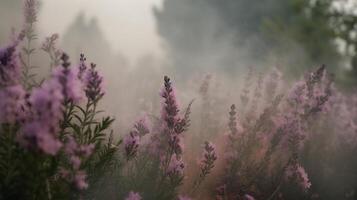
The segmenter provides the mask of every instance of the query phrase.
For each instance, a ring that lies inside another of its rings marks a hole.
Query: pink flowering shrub
[[[261,97],[261,92],[257,91],[260,83],[258,82],[252,99],[248,101],[248,97],[243,98],[242,105],[246,105],[250,102],[250,110],[247,115],[239,115],[235,105],[232,105],[229,114],[229,133],[227,139],[226,160],[227,164],[221,187],[225,191],[219,190],[218,194],[219,198],[243,198],[247,194],[257,199],[274,199],[278,194],[283,196],[284,186],[294,183],[300,186],[302,193],[310,188],[311,183],[304,169],[300,164],[300,156],[306,139],[311,128],[310,121],[316,119],[321,111],[325,109],[328,100],[331,95],[331,82],[323,66],[307,75],[304,79],[298,82],[287,92],[289,95],[284,97],[279,94],[272,94],[276,85],[271,83],[266,86],[275,87],[270,89],[269,96],[274,96],[271,104],[263,108],[259,116],[252,116],[253,110],[258,111],[256,107],[257,103],[257,99]],[[243,96],[249,93],[244,89]]]
[[[160,117],[153,117],[151,125],[147,117],[137,121],[130,132],[124,136],[123,156],[125,161],[122,164],[122,168],[118,172],[120,175],[117,188],[118,192],[113,196],[125,197],[129,191],[134,191],[140,194],[143,199],[188,199],[188,197],[179,196],[179,190],[184,181],[186,164],[184,160],[184,133],[188,130],[190,123],[190,116],[192,101],[188,106],[183,113],[180,112],[176,97],[175,90],[169,77],[165,76],[163,88],[160,93],[162,99]],[[213,168],[216,157],[215,149],[211,143],[206,143],[204,150],[205,151],[201,166],[198,166],[202,172],[193,185],[197,188]]]

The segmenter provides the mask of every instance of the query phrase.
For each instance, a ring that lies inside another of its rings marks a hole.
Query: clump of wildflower
[[[103,97],[104,96],[104,92],[102,86],[103,82],[103,78],[102,77],[96,69],[96,65],[92,63],[91,64],[91,68],[88,70],[87,71],[84,82],[85,82],[85,92],[88,99],[92,101],[97,101]]]
[[[131,158],[135,157],[138,151],[139,145],[140,136],[136,134],[137,133],[132,131],[132,132],[125,136],[124,141],[124,146],[127,160],[130,160]]]
[[[126,200],[141,200],[142,199],[139,193],[138,193],[131,191],[132,192],[129,192],[128,196],[124,199]]]
[[[28,148],[41,150],[45,153],[55,155],[58,151],[62,145],[58,138],[59,127],[59,123],[62,118],[63,108],[62,102],[64,97],[61,91],[62,89],[61,85],[54,79],[52,79],[47,81],[39,88],[34,89],[29,99],[30,109],[33,114],[30,119],[27,120],[22,128],[22,133],[19,137],[20,143],[24,146]]]

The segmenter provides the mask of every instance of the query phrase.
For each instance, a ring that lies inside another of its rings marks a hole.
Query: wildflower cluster
[[[25,24],[24,31],[19,34],[10,45],[0,48],[0,107],[2,111],[0,115],[0,155],[1,159],[0,182],[0,199],[23,199],[64,198],[83,197],[82,191],[88,188],[89,184],[95,184],[95,178],[100,170],[99,166],[109,162],[102,159],[105,158],[111,162],[115,159],[112,139],[105,144],[107,131],[114,120],[108,117],[99,122],[96,118],[98,113],[94,107],[103,95],[101,84],[101,78],[93,67],[85,72],[89,81],[80,80],[78,68],[70,64],[68,56],[53,46],[58,37],[56,34],[48,38],[41,48],[51,56],[51,62],[52,71],[50,76],[37,85],[36,76],[29,71],[32,67],[30,60],[35,49],[31,45],[31,41],[35,39],[33,26],[37,19],[36,14],[37,0],[25,0]],[[82,103],[88,90],[91,95],[87,95],[87,104],[84,109]],[[21,52],[17,50],[23,42],[27,43]],[[80,65],[86,65],[82,61]],[[94,174],[93,168],[97,169]]]

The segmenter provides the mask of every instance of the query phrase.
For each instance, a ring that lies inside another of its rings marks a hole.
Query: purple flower
[[[142,199],[139,193],[138,193],[131,191],[132,192],[129,192],[128,196],[124,199],[126,200],[141,200]]]
[[[169,157],[174,153],[179,157],[182,153],[183,149],[182,134],[187,128],[189,124],[189,118],[191,102],[186,110],[186,112],[183,118],[180,117],[176,99],[170,78],[166,76],[164,78],[164,86],[160,94],[163,99],[161,110],[161,117],[155,125],[153,129],[158,129],[157,133],[152,135],[151,139],[150,148],[149,150],[155,154],[162,154],[158,156],[164,156],[167,152],[171,152],[170,153]],[[171,158],[166,158],[168,160]]]
[[[167,173],[170,177],[175,176],[181,176],[183,175],[184,167],[185,167],[183,162],[181,158],[174,154],[171,158],[169,165],[167,169]]]
[[[4,48],[0,48],[0,88],[2,87],[15,85],[19,83],[20,75],[21,70],[20,70],[18,53],[17,55],[16,51],[17,43],[16,41],[15,43]]]
[[[165,122],[168,129],[172,130],[174,129],[176,124],[179,120],[179,119],[178,115],[179,111],[178,107],[174,90],[171,84],[170,78],[166,76],[164,78],[164,87],[161,92],[161,96],[163,97],[164,102],[162,103],[161,116],[162,120]]]
[[[53,155],[57,153],[61,146],[58,138],[59,126],[60,121],[63,116],[63,104],[62,106],[63,97],[60,84],[56,80],[52,79],[47,81],[39,88],[34,89],[29,99],[30,109],[32,113],[31,117],[25,122],[22,128],[22,132],[19,136],[20,143],[24,146],[28,148],[32,148],[41,150],[45,153]]]
[[[68,61],[68,56],[64,53],[61,58],[63,60],[63,64],[60,66],[55,68],[53,72],[53,78],[56,79],[61,84],[63,96],[65,97],[65,100],[68,100],[76,102],[80,101],[83,97],[84,95],[82,82],[79,80],[78,75],[77,69],[69,67],[70,63]]]
[[[103,79],[96,69],[96,65],[92,63],[91,66],[91,67],[87,72],[85,76],[84,85],[85,83],[85,92],[88,99],[92,101],[97,101],[104,96],[104,92],[102,87],[103,83]]]
[[[22,134],[19,138],[19,142],[25,147],[31,149],[38,149],[47,154],[52,155],[56,155],[62,146],[62,144],[56,137],[56,136],[49,132],[48,131],[48,127],[43,127],[42,124],[37,121],[33,121],[35,122],[27,123],[22,129]]]
[[[20,121],[23,117],[24,119],[24,113],[25,115],[23,108],[25,101],[25,92],[21,85],[17,85],[13,86],[9,86],[2,89],[0,89],[0,123],[13,123],[17,121]]]

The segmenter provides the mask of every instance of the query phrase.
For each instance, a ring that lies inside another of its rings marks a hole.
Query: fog
[[[161,42],[156,30],[155,23],[152,11],[153,6],[161,6],[163,0],[60,0],[44,0],[42,4],[39,16],[39,29],[43,36],[50,33],[58,33],[62,35],[66,32],[73,20],[80,12],[84,12],[88,20],[93,17],[97,18],[99,25],[105,36],[112,46],[113,50],[121,52],[132,61],[148,53],[158,56],[162,55]]]

